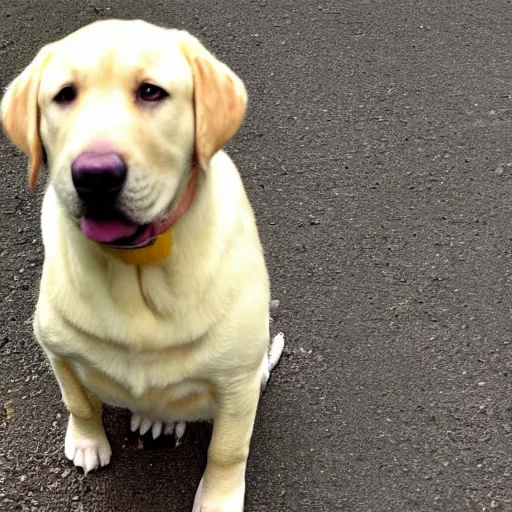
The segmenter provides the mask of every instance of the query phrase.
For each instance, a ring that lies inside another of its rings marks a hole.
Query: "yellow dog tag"
[[[169,255],[172,247],[172,233],[170,228],[167,231],[157,236],[153,244],[146,247],[135,249],[123,249],[111,248],[104,246],[104,250],[116,257],[127,264],[138,265],[150,265],[159,263]]]

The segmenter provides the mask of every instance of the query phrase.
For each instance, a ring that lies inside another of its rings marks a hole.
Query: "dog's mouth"
[[[89,210],[77,221],[83,235],[90,240],[106,247],[126,250],[142,248],[153,244],[158,236],[170,229],[173,224],[187,211],[195,195],[198,179],[197,168],[191,176],[183,194],[176,204],[172,204],[163,215],[152,222],[147,224],[137,224],[117,211],[98,207]]]
[[[88,216],[84,216],[80,221],[80,228],[85,237],[92,241],[108,247],[120,249],[136,249],[150,245],[155,241],[156,233],[154,224],[139,225],[123,217],[113,218],[99,218]]]

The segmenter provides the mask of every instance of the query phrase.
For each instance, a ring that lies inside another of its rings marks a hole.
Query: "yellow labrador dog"
[[[213,419],[213,433],[208,452],[208,462],[194,499],[193,512],[236,512],[243,511],[246,463],[260,392],[283,349],[284,337],[279,333],[269,348],[269,280],[254,217],[236,167],[221,148],[235,135],[244,116],[247,98],[243,82],[187,32],[162,28],[140,21],[106,20],[89,25],[43,48],[8,88],[2,101],[3,128],[11,140],[29,156],[29,185],[34,186],[41,165],[46,162],[50,178],[43,202],[42,225],[45,259],[34,323],[35,334],[49,359],[70,415],[65,441],[65,455],[86,472],[109,463],[111,451],[101,420],[102,402],[131,409],[133,431],[182,435],[186,421]]]

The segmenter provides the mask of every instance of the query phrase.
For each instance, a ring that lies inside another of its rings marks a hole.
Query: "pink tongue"
[[[99,220],[83,217],[80,224],[83,234],[90,240],[100,243],[110,243],[125,237],[133,236],[136,232],[138,228],[137,224],[115,220]]]

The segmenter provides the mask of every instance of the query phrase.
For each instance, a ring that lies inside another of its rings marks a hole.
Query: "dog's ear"
[[[39,129],[39,116],[38,95],[41,76],[50,55],[49,49],[45,46],[27,67],[8,87],[2,99],[1,106],[1,114],[4,130],[7,135],[13,143],[26,153],[29,159],[29,187],[34,188],[43,158],[43,149]]]
[[[188,61],[192,71],[194,87],[195,127],[195,148],[196,156],[201,167],[207,168],[211,157],[219,150],[234,136],[243,120],[247,103],[247,94],[244,84],[236,74],[214,56],[194,37],[187,32],[182,32],[181,47]]]

